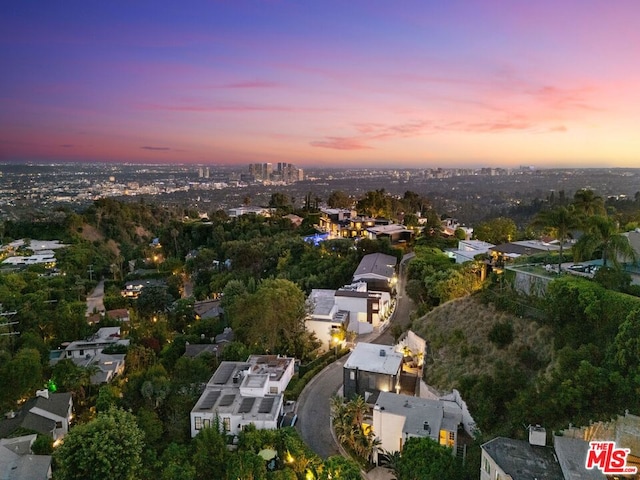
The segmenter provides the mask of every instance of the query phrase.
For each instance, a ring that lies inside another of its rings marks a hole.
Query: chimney
[[[48,389],[44,389],[42,390],[37,390],[36,393],[36,397],[41,397],[47,399],[49,399],[49,393]]]
[[[533,426],[529,425],[529,441],[530,445],[535,446],[546,446],[546,432],[545,428],[544,428],[539,425]]]

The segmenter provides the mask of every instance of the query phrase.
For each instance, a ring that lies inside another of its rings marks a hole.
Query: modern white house
[[[62,358],[83,358],[92,357],[102,352],[105,348],[116,345],[128,346],[130,342],[128,339],[122,339],[120,335],[120,327],[102,327],[94,335],[84,340],[73,341],[66,346]]]
[[[448,251],[454,256],[456,264],[461,264],[468,261],[472,261],[476,255],[489,253],[489,249],[495,247],[495,245],[490,243],[478,240],[460,240],[458,243],[458,248],[454,250]]]
[[[222,362],[207,384],[203,393],[190,413],[191,436],[195,437],[202,428],[213,426],[217,420],[221,430],[230,435],[237,435],[245,425],[253,424],[259,429],[274,429],[278,427],[278,419],[283,410],[283,392],[294,374],[294,358],[269,355],[253,355],[245,362]]]
[[[458,443],[458,431],[462,429],[462,410],[458,404],[452,401],[446,401],[423,398],[388,392],[380,392],[373,409],[372,429],[377,439],[381,441],[381,449],[389,452],[402,451],[404,445],[410,437],[425,437],[430,438],[442,445],[452,448],[453,455]]]
[[[271,209],[267,208],[250,206],[239,206],[241,207],[232,208],[228,209],[227,212],[230,218],[236,218],[243,215],[250,214],[261,215],[259,216],[270,217],[271,215]]]
[[[308,299],[310,313],[306,321],[307,330],[314,333],[321,342],[321,349],[328,349],[334,346],[335,333],[342,328],[347,329],[357,335],[367,334],[381,328],[388,317],[391,307],[391,297],[389,292],[384,291],[380,292],[368,291],[366,282],[360,282],[347,285],[337,290],[313,289]]]

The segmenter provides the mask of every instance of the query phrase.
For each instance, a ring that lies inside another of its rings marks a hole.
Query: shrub
[[[509,322],[498,322],[492,327],[488,334],[488,339],[493,343],[499,348],[504,348],[513,342],[514,332],[512,324]]]

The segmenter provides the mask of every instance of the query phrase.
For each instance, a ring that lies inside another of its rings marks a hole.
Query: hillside
[[[413,323],[413,330],[427,340],[428,346],[425,373],[425,379],[427,383],[441,390],[448,390],[459,387],[459,382],[465,375],[492,375],[497,364],[508,365],[532,374],[546,367],[552,358],[552,350],[551,330],[529,319],[523,319],[502,311],[497,311],[493,305],[483,304],[476,295],[448,302],[436,308]],[[496,324],[501,325],[511,325],[512,329],[503,326],[503,331],[512,331],[512,341],[501,349],[489,339],[490,333]]]

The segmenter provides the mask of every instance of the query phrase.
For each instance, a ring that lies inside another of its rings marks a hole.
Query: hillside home
[[[95,372],[91,376],[90,382],[94,385],[98,385],[111,382],[116,376],[120,375],[124,372],[125,364],[125,354],[109,354],[99,353],[93,356],[87,355],[84,357],[70,359],[77,365],[84,368],[95,368]]]
[[[468,261],[473,261],[476,255],[489,253],[491,248],[496,247],[493,244],[478,240],[460,240],[458,243],[458,249],[448,251],[454,256],[456,264],[461,264]]]
[[[394,347],[390,346],[358,342],[343,367],[343,394],[345,398],[350,398],[357,394],[368,400],[371,395],[381,392],[400,392],[400,379],[403,362],[403,354],[396,352]]]
[[[359,282],[350,285],[346,285],[337,290],[313,289],[307,301],[310,308],[310,314],[306,321],[306,327],[308,331],[313,332],[322,344],[322,348],[332,348],[336,333],[343,328],[360,335],[379,330],[387,319],[391,308],[391,297],[389,292],[378,292],[368,291],[366,282]]]
[[[436,400],[386,392],[380,392],[373,409],[372,429],[377,439],[381,441],[380,448],[388,452],[401,451],[407,440],[412,437],[429,438],[444,446],[452,448],[452,454],[456,453],[456,448],[458,444],[458,431],[462,429],[462,410],[458,404],[452,401]]]
[[[368,290],[375,291],[381,291],[394,292],[397,279],[395,271],[397,263],[396,257],[380,253],[369,254],[364,256],[353,275],[352,283],[363,282],[367,283]]]
[[[71,393],[51,393],[47,390],[39,390],[34,398],[28,400],[24,403],[19,411],[6,414],[4,419],[0,423],[0,438],[8,438],[15,430],[22,429],[51,436],[54,440],[61,439],[68,431],[72,416],[72,409],[73,405]]]
[[[120,327],[102,327],[94,335],[84,340],[73,341],[67,345],[61,358],[82,358],[93,357],[102,352],[105,348],[116,345],[128,347],[130,342],[128,339],[121,339],[120,332]]]
[[[48,480],[52,478],[52,472],[51,467],[52,457],[49,455],[34,455],[31,448],[37,437],[36,433],[8,439],[0,439],[0,479],[5,480]]]
[[[502,437],[495,438],[482,445],[481,469],[480,480],[493,480],[497,479],[526,480],[534,478],[541,480],[603,480],[607,478],[597,469],[586,470],[585,465],[589,444],[584,440],[559,436],[554,436],[554,447],[546,446],[546,430],[538,426],[530,426],[529,431],[529,441],[518,440]]]
[[[195,437],[201,429],[215,424],[216,419],[220,422],[219,426],[226,434],[237,435],[245,425],[253,424],[259,429],[274,429],[278,427],[278,419],[283,410],[283,392],[294,374],[294,359],[271,355],[253,355],[245,362],[222,362],[207,384],[202,394],[190,414],[191,436]]]
[[[387,238],[392,244],[396,244],[400,242],[405,242],[410,241],[413,235],[413,231],[408,229],[403,225],[397,224],[391,224],[387,225],[381,225],[367,228],[366,233],[368,239],[375,240],[383,238]]]
[[[560,247],[558,243],[554,241],[549,243],[538,240],[524,240],[500,244],[490,248],[489,251],[496,262],[500,263],[506,260],[517,258],[522,256],[526,256],[543,253],[550,253],[559,251]]]
[[[121,309],[115,309],[107,311],[105,315],[105,318],[116,321],[121,322],[130,322],[130,317],[128,309],[125,308]]]
[[[267,218],[271,216],[271,209],[262,207],[244,206],[240,206],[242,207],[231,208],[227,210],[227,214],[228,214],[230,218],[235,218],[239,217],[243,215],[252,214],[262,216]]]

